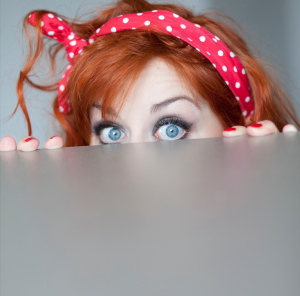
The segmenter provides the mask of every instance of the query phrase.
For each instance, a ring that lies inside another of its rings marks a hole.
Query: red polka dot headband
[[[204,28],[197,24],[190,22],[176,14],[166,10],[154,10],[141,13],[137,13],[117,16],[111,19],[99,28],[96,31],[87,41],[77,36],[69,25],[60,18],[50,13],[43,15],[41,22],[42,30],[43,34],[64,44],[66,50],[69,63],[65,72],[59,83],[59,108],[60,112],[67,114],[70,110],[69,100],[62,95],[66,85],[76,56],[83,53],[83,49],[97,39],[107,34],[128,30],[133,30],[139,28],[151,28],[179,38],[185,41],[206,57],[213,65],[222,77],[235,96],[236,99],[245,118],[254,113],[254,106],[251,98],[249,82],[244,67],[232,51],[216,36]],[[36,12],[28,18],[29,24],[36,26]]]

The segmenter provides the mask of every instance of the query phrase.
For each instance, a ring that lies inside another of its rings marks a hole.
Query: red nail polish
[[[58,136],[53,136],[49,139],[53,139],[54,138]]]
[[[252,124],[251,127],[258,128],[262,127],[262,124]]]
[[[25,142],[28,142],[36,138],[30,137],[26,139],[25,138]]]
[[[225,131],[235,131],[237,129],[235,128],[231,127],[224,130]]]

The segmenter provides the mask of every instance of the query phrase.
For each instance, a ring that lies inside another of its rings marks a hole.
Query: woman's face
[[[101,118],[101,105],[93,107],[90,114],[92,129],[92,133],[90,145],[147,142],[167,140],[192,139],[218,137],[222,136],[223,127],[218,119],[204,99],[199,96],[195,96],[189,91],[187,86],[179,77],[174,69],[161,59],[157,58],[150,61],[137,80],[129,94],[126,101],[117,118],[109,124]],[[198,107],[194,104],[197,100]]]

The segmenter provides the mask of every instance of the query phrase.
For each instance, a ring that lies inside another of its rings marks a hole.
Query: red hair
[[[24,69],[20,73],[17,85],[18,103],[14,111],[13,116],[20,105],[28,125],[28,134],[31,135],[31,125],[24,98],[23,90],[25,82],[36,88],[46,91],[55,91],[56,95],[53,105],[54,114],[61,124],[66,135],[65,146],[89,145],[91,131],[89,115],[90,110],[95,103],[102,105],[102,117],[106,120],[106,115],[113,109],[119,112],[125,102],[126,97],[141,72],[152,58],[161,58],[175,69],[179,76],[190,86],[190,90],[201,96],[206,100],[225,128],[235,125],[245,125],[245,121],[235,97],[218,72],[208,60],[191,46],[182,40],[161,32],[155,32],[143,29],[108,34],[97,40],[85,48],[85,53],[78,57],[71,72],[65,91],[69,99],[72,110],[67,114],[59,113],[57,90],[59,78],[56,83],[47,86],[35,84],[30,78],[29,74],[36,66],[45,48],[44,42],[39,21],[43,15],[50,11],[39,10],[31,12],[25,17],[23,26],[29,40],[29,52]],[[168,10],[192,22],[200,25],[219,37],[237,56],[245,68],[251,88],[251,96],[254,100],[255,110],[252,121],[268,120],[273,121],[280,131],[288,123],[294,123],[300,128],[299,122],[294,108],[288,96],[280,86],[263,67],[266,63],[252,54],[245,42],[230,26],[204,14],[195,15],[190,11],[177,5],[150,4],[144,0],[124,0],[119,2],[113,7],[102,11],[86,22],[77,22],[58,15],[69,24],[77,35],[87,40],[95,31],[110,19],[119,15],[142,12],[153,10]],[[50,58],[53,75],[55,75],[57,53],[63,48],[62,44],[56,43],[49,47],[47,52]],[[32,12],[37,12],[36,41],[30,41],[27,20]],[[121,94],[120,100],[115,99]]]

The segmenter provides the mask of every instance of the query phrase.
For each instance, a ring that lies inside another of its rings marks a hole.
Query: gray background
[[[300,115],[300,89],[300,35],[299,31],[300,25],[300,0],[206,0],[166,1],[155,1],[161,3],[168,2],[181,3],[197,12],[208,11],[215,9],[225,12],[239,23],[244,29],[244,38],[255,46],[255,52],[277,67],[278,71],[286,89],[295,100],[297,110]],[[68,0],[1,0],[1,28],[0,65],[1,69],[0,78],[0,122],[1,126],[0,133],[0,138],[6,135],[14,136],[17,141],[22,137],[27,135],[27,130],[22,112],[19,110],[13,118],[8,121],[9,116],[13,111],[17,102],[15,89],[18,76],[24,62],[26,49],[22,44],[21,30],[23,17],[32,9],[46,9],[55,11],[69,17],[75,17],[79,9],[79,14],[105,3],[109,3],[112,1]],[[51,102],[55,94],[30,90],[26,91],[28,109],[32,121],[33,135],[39,139],[42,146],[46,139],[59,131],[59,127],[51,114]]]

